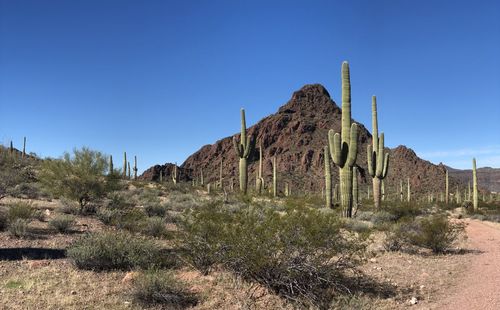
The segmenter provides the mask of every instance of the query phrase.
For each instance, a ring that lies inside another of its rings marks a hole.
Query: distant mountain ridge
[[[341,121],[341,110],[331,98],[327,90],[319,83],[304,86],[293,94],[290,100],[279,108],[277,112],[262,119],[247,130],[247,134],[252,135],[255,147],[262,143],[264,159],[264,177],[266,185],[272,183],[272,157],[277,156],[278,176],[278,186],[283,192],[285,182],[289,184],[293,192],[320,192],[324,186],[324,161],[323,148],[327,142],[327,133],[330,128],[340,133]],[[413,195],[423,195],[432,192],[436,194],[444,191],[446,166],[433,164],[418,157],[413,150],[402,145],[390,150],[389,172],[385,181],[387,195],[399,195],[400,181],[404,186],[403,191],[406,196],[406,184],[409,177]],[[221,159],[223,163],[224,182],[226,186],[232,181],[237,186],[238,178],[238,159],[233,148],[232,137],[239,137],[239,132],[231,136],[218,140],[213,144],[204,146],[187,158],[181,167],[187,181],[195,177],[199,178],[200,171],[203,170],[205,182],[218,182]],[[358,151],[357,164],[360,174],[361,194],[366,193],[367,185],[372,183],[367,174],[366,151],[367,144],[371,142],[371,135],[364,125],[358,122],[359,126]],[[249,187],[254,187],[256,170],[258,166],[258,148],[254,147],[248,161]],[[168,176],[167,165],[151,167],[140,178],[152,180],[158,179],[160,169]],[[466,183],[458,174],[450,174],[450,192],[459,184],[462,188]],[[332,165],[333,183],[336,184],[338,179],[338,170]],[[236,110],[234,120],[236,131],[239,127],[239,115]],[[370,110],[370,101],[362,103]],[[384,124],[379,124],[383,132]],[[353,101],[354,106],[361,103]],[[164,172],[161,167],[166,167]]]

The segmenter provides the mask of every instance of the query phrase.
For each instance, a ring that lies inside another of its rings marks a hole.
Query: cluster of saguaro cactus
[[[377,104],[376,96],[372,96],[372,145],[367,145],[367,157],[368,171],[372,178],[374,203],[376,209],[380,210],[381,192],[381,183],[386,176],[388,171],[389,158],[389,154],[385,152],[384,141],[384,133],[378,134]]]
[[[239,171],[240,189],[243,194],[247,194],[247,160],[250,154],[251,150],[251,146],[250,137],[247,137],[246,130],[246,126],[245,113],[244,109],[241,109],[241,135],[239,144],[233,136],[233,141],[236,152],[239,157]]]
[[[325,201],[326,205],[325,206],[326,208],[330,208],[333,206],[332,203],[332,180],[330,162],[330,154],[328,145],[327,144],[324,148],[324,162],[325,168],[324,166],[325,172]]]
[[[331,156],[335,164],[339,167],[340,173],[341,202],[342,214],[345,217],[352,217],[353,197],[352,189],[353,185],[353,168],[355,164],[357,156],[357,150],[358,128],[356,124],[351,122],[351,91],[349,65],[347,62],[343,62],[342,67],[342,125],[341,134],[336,133],[332,130],[329,131],[328,136]]]
[[[476,164],[476,160],[474,157],[472,161],[473,169],[473,209],[475,212],[478,208],[478,190],[477,177]]]

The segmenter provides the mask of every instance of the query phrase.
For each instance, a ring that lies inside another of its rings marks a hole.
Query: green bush
[[[110,232],[93,233],[88,234],[75,241],[67,250],[68,257],[72,259],[77,267],[82,269],[97,270],[125,270],[135,268],[148,268],[158,266],[164,266],[172,263],[167,261],[168,257],[163,254],[160,247],[154,241],[141,237],[135,236],[127,232]]]
[[[33,218],[35,210],[32,204],[27,202],[17,202],[9,205],[8,214],[9,221],[12,222],[16,220],[17,219],[30,220]]]
[[[8,225],[8,217],[7,212],[1,209],[0,210],[0,231],[6,230],[5,229]]]
[[[413,202],[393,202],[388,204],[383,209],[394,216],[394,221],[398,221],[402,219],[411,219],[416,217],[424,213],[422,207]]]
[[[99,220],[106,225],[114,225],[119,218],[121,214],[121,211],[116,209],[115,209],[102,208],[98,209],[96,214]]]
[[[334,214],[323,214],[319,210],[303,207],[291,208],[281,214],[271,209],[259,207],[252,207],[231,213],[218,205],[210,204],[190,212],[181,224],[181,244],[184,248],[186,260],[203,272],[209,272],[214,266],[219,265],[244,279],[254,281],[268,288],[284,298],[313,306],[320,306],[329,300],[332,287],[341,291],[343,287],[339,282],[339,274],[343,269],[353,265],[355,254],[359,254],[363,247],[361,240],[341,230],[342,222]]]
[[[166,236],[167,232],[164,219],[160,217],[150,217],[145,220],[145,222],[144,226],[142,230],[142,233],[149,236],[157,237],[161,237]]]
[[[409,235],[409,239],[413,245],[414,245],[430,249],[435,253],[440,253],[446,251],[458,238],[464,231],[464,224],[458,223],[453,223],[448,220],[446,216],[440,215],[434,215],[430,217],[422,219],[418,222],[419,231]]]
[[[25,238],[29,236],[29,231],[28,227],[30,222],[29,220],[20,218],[17,218],[12,221],[9,221],[8,231],[12,236],[20,238]]]
[[[66,198],[62,197],[60,200],[60,204],[59,209],[62,213],[67,214],[71,214],[75,215],[79,214],[79,206],[77,202],[70,200]]]
[[[108,195],[108,198],[106,202],[105,207],[109,209],[117,209],[121,210],[133,208],[136,204],[136,199],[128,192],[113,192]]]
[[[397,217],[393,214],[389,212],[382,210],[373,214],[371,219],[372,223],[380,228],[386,224],[390,223],[394,223],[397,219]]]
[[[57,197],[65,197],[78,202],[80,207],[81,212],[89,202],[103,198],[109,192],[119,188],[119,183],[117,177],[113,174],[108,175],[108,160],[106,156],[99,152],[86,148],[79,150],[75,149],[72,155],[65,153],[62,159],[47,159],[43,161],[42,168],[39,175],[40,180],[43,185],[49,192]]]
[[[49,226],[53,228],[57,231],[61,233],[65,233],[69,231],[74,224],[76,219],[72,216],[65,215],[61,215],[56,217],[48,221]]]
[[[139,232],[142,230],[147,217],[144,211],[138,208],[134,208],[129,210],[123,211],[118,213],[118,216],[115,221],[116,228],[124,229],[133,232]]]
[[[153,216],[158,217],[165,217],[167,214],[167,210],[166,206],[159,203],[149,203],[145,205],[144,204],[144,209],[147,215],[151,217]]]
[[[145,306],[157,306],[164,307],[168,309],[181,309],[192,306],[197,305],[197,298],[185,288],[185,286],[175,279],[171,273],[167,271],[162,271],[148,270],[140,275],[133,283],[133,295],[136,302]]]

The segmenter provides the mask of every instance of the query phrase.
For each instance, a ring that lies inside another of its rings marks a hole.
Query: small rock
[[[409,301],[409,304],[412,305],[416,305],[418,303],[418,299],[416,297],[412,297]]]
[[[424,285],[420,285],[420,290],[422,290],[426,287]]]
[[[377,263],[377,260],[375,258],[371,258],[368,260],[372,263]]]
[[[44,214],[46,216],[50,216],[51,212],[49,209],[45,209]]]
[[[74,290],[72,290],[71,293],[71,295],[75,295],[78,293]]]

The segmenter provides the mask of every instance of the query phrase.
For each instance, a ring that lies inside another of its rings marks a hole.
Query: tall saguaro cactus
[[[327,144],[324,148],[324,158],[325,180],[325,198],[326,196],[325,203],[326,203],[325,207],[327,208],[331,208],[332,206],[332,184],[331,180],[332,178],[331,174],[330,159],[330,153],[328,145]]]
[[[125,151],[124,154],[123,169],[123,179],[126,179],[127,175],[127,155]]]
[[[261,194],[264,186],[264,180],[262,176],[263,168],[263,156],[262,141],[260,141],[259,146],[259,160],[258,173],[256,177],[256,190],[258,194]]]
[[[449,200],[449,174],[447,169],[446,171],[446,176],[445,193],[445,203],[448,204]]]
[[[133,167],[134,175],[134,180],[137,180],[137,174],[138,170],[137,165],[137,156],[134,156],[134,169]]]
[[[22,158],[23,160],[26,156],[26,137],[24,137],[23,145]]]
[[[178,179],[177,168],[177,164],[175,163],[172,171],[171,178],[172,176],[172,180],[175,186],[176,183],[177,185]]]
[[[222,157],[220,163],[219,180],[219,185],[222,190],[223,186],[223,159]]]
[[[477,211],[478,207],[478,190],[477,177],[476,164],[476,160],[474,157],[472,161],[473,169],[473,210],[476,211]]]
[[[367,159],[368,171],[372,178],[375,209],[380,210],[381,192],[381,183],[386,176],[388,171],[389,158],[389,154],[385,152],[384,143],[384,133],[378,134],[378,129],[377,106],[376,96],[372,96],[372,145],[367,145]]]
[[[273,196],[276,197],[277,197],[277,171],[276,156],[274,156],[273,159]]]
[[[351,91],[349,66],[348,62],[343,62],[342,67],[342,125],[341,134],[337,133],[329,129],[328,136],[329,144],[331,156],[335,164],[339,166],[340,174],[341,201],[342,213],[343,217],[351,217],[353,204],[352,186],[353,182],[353,168],[355,164],[357,156],[357,150],[358,128],[356,124],[351,122]]]
[[[407,178],[407,201],[410,202],[411,200],[411,193],[410,182],[410,178]]]
[[[239,171],[240,189],[243,194],[247,194],[247,180],[248,182],[247,173],[247,160],[250,154],[251,150],[250,137],[247,137],[246,130],[245,110],[242,107],[241,112],[241,132],[240,143],[237,142],[235,137],[233,137],[233,141],[236,152],[239,157]]]
[[[114,173],[113,158],[111,154],[109,157],[109,175],[113,174]]]

